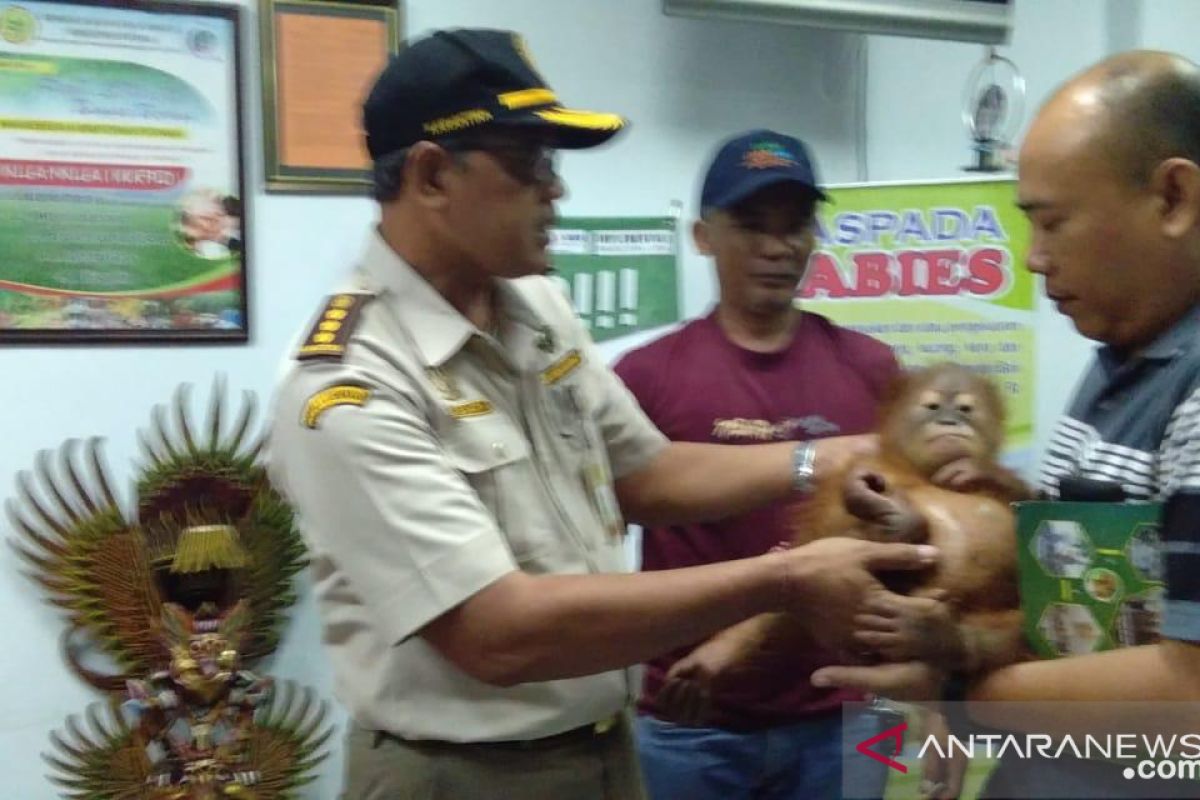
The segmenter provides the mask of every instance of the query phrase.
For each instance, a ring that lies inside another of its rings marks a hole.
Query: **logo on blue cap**
[[[742,158],[742,166],[752,169],[788,168],[798,166],[798,159],[793,153],[780,143],[775,141],[766,140],[751,143]]]
[[[828,199],[819,187],[810,157],[804,145],[797,139],[765,129],[758,129],[741,134],[727,141],[719,148],[705,177],[701,195],[701,207],[706,208],[728,208],[767,186],[782,183],[793,183],[807,188],[822,200]]]

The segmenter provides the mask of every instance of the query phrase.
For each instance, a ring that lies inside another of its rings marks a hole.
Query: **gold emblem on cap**
[[[432,120],[423,124],[424,131],[432,136],[443,135],[491,121],[494,117],[492,113],[485,109],[478,108],[456,113],[452,115]]]
[[[502,93],[497,96],[498,101],[507,109],[516,110],[536,105],[554,104],[558,101],[554,92],[546,88],[533,88]]]

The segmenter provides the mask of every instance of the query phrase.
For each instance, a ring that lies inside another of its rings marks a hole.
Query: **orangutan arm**
[[[795,615],[780,613],[769,613],[756,616],[724,630],[705,641],[672,665],[662,688],[655,699],[656,710],[661,717],[686,725],[711,725],[711,705],[714,695],[720,692],[724,683],[752,670],[771,654],[798,653],[815,645]]]
[[[933,485],[953,491],[988,495],[1004,503],[1020,502],[1035,499],[1036,493],[1014,472],[996,463],[983,463],[975,459],[960,459],[943,466],[931,476],[930,481]]]
[[[919,597],[907,597],[881,592],[869,599],[856,620],[860,627],[855,637],[859,643],[872,649],[889,662],[926,661],[941,670],[978,674],[1027,659],[1029,655],[1022,630],[1022,612],[1018,609],[994,610],[955,614],[953,607],[944,601],[944,592],[935,592]]]
[[[1022,629],[1023,613],[1019,608],[1009,610],[974,612],[963,615],[959,625],[959,631],[963,644],[963,662],[960,669],[971,675],[979,674],[1032,658]]]

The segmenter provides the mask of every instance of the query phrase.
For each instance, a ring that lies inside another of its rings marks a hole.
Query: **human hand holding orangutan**
[[[763,615],[735,625],[707,640],[674,663],[656,700],[662,717],[684,724],[699,725],[709,718],[712,699],[724,680],[736,678],[742,670],[753,670],[759,665],[746,654],[762,654],[765,648],[778,655],[814,647],[827,652],[854,652],[861,648],[855,642],[855,617],[865,598],[885,592],[875,573],[897,569],[910,572],[915,566],[910,553],[898,553],[889,544],[845,537],[830,537],[772,553],[785,577],[781,585],[790,588],[782,602],[794,611]],[[828,624],[814,630],[779,622],[819,608]],[[933,563],[931,552],[924,563]]]
[[[911,700],[938,693],[942,674],[952,671],[979,672],[1025,657],[1017,592],[1015,525],[1009,504],[1031,495],[1020,479],[997,462],[1004,430],[1002,401],[993,383],[963,367],[945,364],[909,373],[897,383],[880,413],[878,453],[846,457],[841,473],[828,474],[797,515],[792,551],[802,556],[807,548],[843,537],[881,542],[928,542],[941,551],[937,566],[922,572],[879,572],[882,587],[863,604],[849,609],[823,604],[816,619],[811,605],[797,613],[764,614],[720,633],[677,662],[669,673],[658,707],[665,717],[676,717],[678,698],[688,698],[687,714],[694,724],[703,724],[707,706],[719,692],[722,676],[749,668],[763,652],[819,647],[838,656],[845,667],[825,667],[814,673],[814,684],[888,689]]]

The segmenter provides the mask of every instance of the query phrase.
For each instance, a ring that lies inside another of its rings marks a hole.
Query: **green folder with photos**
[[[1041,502],[1016,503],[1019,578],[1025,633],[1035,653],[1047,659],[1154,642],[1158,639],[1164,607],[1164,565],[1159,526],[1161,503]]]

